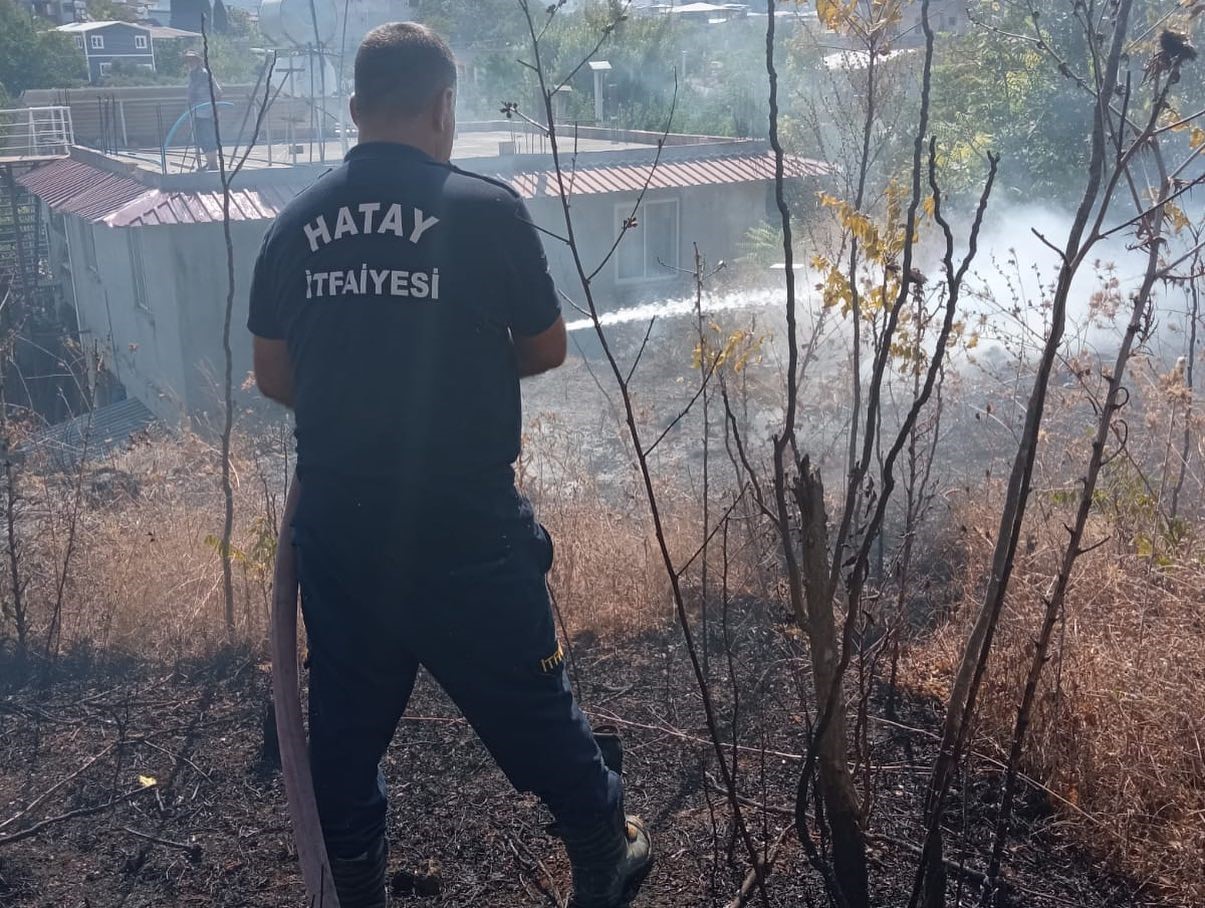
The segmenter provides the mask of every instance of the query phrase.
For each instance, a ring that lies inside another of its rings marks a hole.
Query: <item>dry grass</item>
[[[78,526],[64,584],[62,651],[82,646],[174,660],[210,653],[225,641],[220,563],[214,537],[221,533],[222,511],[217,452],[195,437],[144,441],[79,473],[44,472],[31,463],[17,478],[21,494],[19,536],[22,574],[36,632],[47,627],[63,572],[73,515],[77,515]],[[249,445],[242,444],[237,466],[235,569],[237,637],[241,640],[262,640],[266,627],[270,552],[262,549],[265,516],[275,509],[284,476],[265,476],[266,463],[253,457]],[[11,582],[6,562],[3,582],[7,590]],[[75,506],[77,483],[80,491],[78,511]]]
[[[196,436],[142,441],[128,450],[89,465],[83,474],[58,472],[30,462],[18,474],[20,568],[30,615],[34,651],[42,653],[63,570],[73,514],[78,521],[62,598],[61,653],[83,648],[171,661],[206,656],[226,642],[218,544],[223,516],[218,452]],[[550,583],[568,632],[588,631],[600,637],[637,633],[673,619],[669,585],[642,501],[633,495],[603,495],[580,460],[580,450],[559,426],[541,428],[541,465],[538,472],[530,463],[520,479],[557,546]],[[266,639],[272,566],[287,469],[281,444],[240,438],[236,445],[235,604],[236,640],[257,647]],[[698,545],[694,507],[685,499],[672,502],[667,529],[676,555],[687,558]],[[0,599],[9,600],[10,579],[6,555],[0,563]],[[14,631],[9,615],[0,620],[0,643]]]
[[[1120,867],[1197,904],[1205,904],[1205,622],[1205,549],[1183,544],[1154,561],[1133,553],[1133,514],[1096,517],[1088,539],[1116,538],[1082,558],[1040,697],[1024,769],[1065,800],[1058,819]],[[217,452],[195,437],[140,444],[85,473],[77,539],[64,593],[63,651],[82,646],[174,661],[209,654],[225,642],[219,560],[210,537],[221,529]],[[581,441],[557,424],[536,423],[527,446],[540,456],[521,465],[520,479],[554,538],[558,554],[550,582],[570,634],[591,632],[606,642],[673,621],[668,584],[639,487],[605,486],[594,478]],[[1046,590],[1064,537],[1060,507],[1041,506],[1027,553],[1020,558],[984,693],[977,749],[1002,758],[1006,752]],[[236,610],[238,638],[257,648],[265,635],[272,547],[286,469],[280,444],[255,446],[243,438],[237,446]],[[66,550],[76,476],[40,473],[30,464],[21,474],[23,573],[38,646],[43,641]],[[963,599],[945,623],[909,653],[904,670],[909,683],[944,698],[986,575],[998,505],[991,494],[953,515],[953,525],[966,525]],[[689,557],[700,544],[699,503],[682,491],[665,500],[670,547],[678,560]],[[776,571],[744,553],[758,546],[733,538],[730,586],[732,594],[774,595]],[[697,597],[698,563],[683,578],[693,601]],[[719,577],[719,551],[712,549],[712,591]]]
[[[1133,529],[1100,516],[1089,526],[1089,541],[1111,536],[1114,540],[1082,557],[1044,674],[1023,769],[1050,789],[1064,802],[1054,804],[1058,821],[1116,866],[1191,904],[1205,904],[1205,629],[1205,551],[1190,546],[1154,561],[1130,552]],[[1033,527],[1031,552],[1019,558],[981,698],[978,749],[1000,759],[1006,756],[1050,581],[1066,538],[1061,515]],[[952,619],[910,652],[906,672],[912,682],[944,700],[979,600],[977,586],[987,574],[992,545],[983,531],[996,519],[990,506],[968,507],[959,521],[969,528],[964,545],[966,587],[963,601]]]

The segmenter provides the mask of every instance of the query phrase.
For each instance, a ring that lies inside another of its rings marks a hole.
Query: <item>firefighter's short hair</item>
[[[426,26],[410,22],[392,22],[376,27],[366,35],[357,52],[354,67],[355,94],[357,109],[368,116],[390,116],[415,117],[428,109],[438,95],[457,84],[457,70],[454,55],[442,37]]]

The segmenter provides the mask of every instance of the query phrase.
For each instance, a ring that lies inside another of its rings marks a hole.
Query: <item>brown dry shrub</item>
[[[587,631],[601,637],[636,634],[674,620],[672,591],[650,517],[644,490],[633,469],[622,469],[602,480],[586,453],[588,442],[553,417],[544,414],[530,425],[524,449],[536,455],[519,463],[519,484],[534,502],[539,519],[552,534],[557,555],[548,582],[570,634]],[[658,483],[664,535],[678,569],[699,551],[703,541],[701,504],[681,488],[680,475],[674,474]],[[734,596],[746,591],[761,575],[742,552],[730,552],[729,587]],[[693,605],[702,562],[697,558],[683,574],[682,583]],[[719,577],[719,540],[713,540],[708,548],[712,577]]]
[[[1117,867],[1194,904],[1205,904],[1205,619],[1205,545],[1187,546],[1157,561],[1134,553],[1124,526],[1099,514],[1090,522],[1086,541],[1111,540],[1080,558],[1037,699],[1022,770],[1052,791],[1059,822]],[[1016,567],[980,698],[977,750],[1001,761],[1006,758],[1049,587],[1067,537],[1059,514],[1042,523],[1034,520]],[[949,621],[910,650],[903,676],[923,690],[944,700],[980,601],[980,582],[989,572],[992,544],[987,532],[998,520],[998,510],[987,504],[965,507],[957,519],[965,528],[965,596]]]
[[[91,461],[84,471],[53,469],[31,460],[18,474],[20,567],[32,625],[34,650],[41,653],[56,599],[73,517],[78,521],[63,592],[61,653],[79,647],[170,660],[206,657],[226,642],[219,547],[223,511],[218,450],[195,435],[142,441],[124,451]],[[528,445],[540,456],[521,465],[520,480],[553,538],[557,554],[549,582],[568,633],[590,632],[601,638],[639,633],[672,620],[672,598],[642,495],[636,487],[602,488],[582,458],[579,443],[556,423],[537,428]],[[266,638],[270,601],[270,581],[287,470],[284,439],[254,441],[240,436],[234,445],[235,529],[233,535],[236,639],[257,649]],[[682,497],[667,499],[666,532],[676,558],[688,558],[700,544],[696,504]],[[0,581],[6,599],[10,584],[6,557]],[[12,632],[11,621],[0,619],[0,639]],[[731,588],[739,593],[741,579],[734,565]],[[698,564],[683,577],[688,587],[697,574]]]
[[[65,564],[62,649],[83,645],[99,650],[117,650],[154,658],[177,659],[208,655],[225,641],[219,546],[223,512],[218,451],[195,436],[148,440],[90,464],[82,471],[44,471],[34,462],[17,479],[22,495],[19,535],[22,569],[35,628],[47,625]],[[284,477],[263,475],[270,468],[241,440],[235,457],[236,519],[233,543],[237,638],[244,641],[264,640],[274,525],[270,516],[276,509]],[[65,559],[72,516],[78,520],[72,556]]]

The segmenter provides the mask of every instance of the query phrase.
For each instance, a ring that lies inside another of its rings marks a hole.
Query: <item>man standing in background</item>
[[[422,664],[452,698],[516,789],[538,793],[554,815],[572,865],[576,908],[620,908],[651,866],[651,841],[641,821],[625,815],[622,778],[609,767],[569,687],[544,577],[553,563],[552,542],[513,482],[521,431],[519,379],[558,367],[566,355],[566,332],[539,236],[522,201],[508,185],[454,167],[456,63],[446,43],[423,25],[393,23],[371,30],[356,54],[352,113],[361,139],[341,167],[324,175],[289,204],[269,229],[255,266],[249,316],[258,389],[295,411],[300,501],[292,529],[310,656],[310,750],[316,799],[334,880],[342,908],[383,908],[386,904],[386,790],[379,764],[394,735]]]
[[[198,149],[198,170],[218,170],[217,149],[216,111],[212,100],[221,100],[221,89],[215,79],[212,99],[209,85],[210,71],[206,68],[201,53],[190,48],[183,56],[188,72],[188,84],[187,99],[195,143]],[[205,160],[203,165],[199,160],[202,154]]]

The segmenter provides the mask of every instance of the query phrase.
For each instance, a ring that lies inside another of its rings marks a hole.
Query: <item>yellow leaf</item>
[[[1194,126],[1191,131],[1190,136],[1190,147],[1195,150],[1205,145],[1205,129],[1198,126]]]
[[[1179,233],[1184,229],[1191,226],[1191,222],[1182,209],[1175,205],[1169,202],[1164,206],[1165,212],[1171,223],[1175,233]]]
[[[138,780],[144,789],[145,788],[153,787],[157,785],[157,781],[154,777],[146,775],[139,775]]]
[[[817,0],[816,7],[817,16],[827,29],[836,30],[840,22],[840,18],[842,10],[841,5],[835,0]]]

